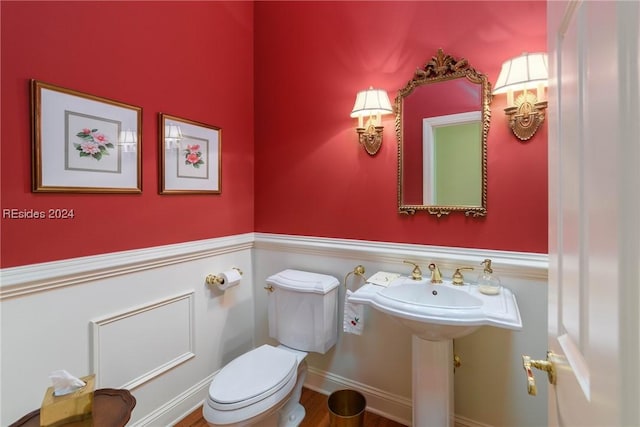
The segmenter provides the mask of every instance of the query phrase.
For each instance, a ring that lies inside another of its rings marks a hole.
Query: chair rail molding
[[[465,263],[478,263],[486,258],[492,259],[494,265],[499,267],[501,275],[508,276],[512,275],[528,279],[547,280],[548,255],[536,253],[450,247],[346,239],[259,233],[255,233],[255,239],[254,248],[260,249],[334,257],[374,263],[389,262],[402,264],[403,260],[411,259],[428,263],[437,262],[442,267],[449,269],[454,269]]]
[[[214,256],[245,250],[253,247],[254,233],[236,235],[195,241],[91,256],[0,269],[0,300],[16,297],[120,275],[179,263]]]

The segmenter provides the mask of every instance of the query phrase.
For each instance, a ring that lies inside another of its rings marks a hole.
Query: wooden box
[[[87,385],[71,393],[61,396],[54,396],[54,387],[49,387],[46,392],[43,401],[40,412],[40,426],[45,427],[54,427],[62,425],[66,423],[91,419],[92,415],[93,400],[95,383],[95,374],[80,378]]]

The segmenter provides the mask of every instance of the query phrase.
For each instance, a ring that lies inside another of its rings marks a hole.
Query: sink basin
[[[434,341],[459,338],[475,331],[481,325],[445,324],[441,321],[436,323],[430,322],[428,323],[418,317],[426,310],[432,311],[437,310],[459,310],[480,309],[483,304],[482,300],[467,292],[438,284],[432,284],[424,281],[416,281],[412,280],[399,285],[385,288],[379,292],[379,299],[385,298],[392,301],[382,301],[386,308],[386,313],[391,315],[403,325],[409,328],[413,334],[423,339]],[[439,317],[443,317],[441,312]]]
[[[417,337],[431,341],[443,341],[462,337],[471,333],[481,326],[488,325],[517,330],[523,328],[515,298],[509,289],[505,288],[497,295],[483,295],[475,285],[456,286],[448,282],[440,284],[432,284],[426,279],[417,281],[406,277],[400,277],[384,287],[368,283],[360,288],[349,297],[349,302],[366,304],[389,315],[406,327]]]
[[[467,335],[484,325],[517,330],[522,329],[522,323],[515,297],[508,288],[503,288],[498,295],[485,295],[480,293],[476,285],[455,286],[449,282],[438,284],[432,284],[427,280],[416,281],[406,277],[398,277],[386,287],[367,282],[348,297],[348,302],[365,304],[388,315],[412,332],[412,390],[413,398],[412,417],[414,426],[434,426],[449,427],[455,425],[453,417],[454,413],[453,372],[450,365],[453,358],[453,339]]]
[[[394,300],[405,303],[444,309],[469,308],[478,308],[482,306],[482,301],[469,293],[436,284],[420,282],[414,283],[408,282],[400,285],[386,288],[380,291],[381,296]]]

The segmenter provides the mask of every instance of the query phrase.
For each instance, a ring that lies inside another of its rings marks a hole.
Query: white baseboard
[[[367,403],[367,411],[408,426],[412,426],[412,404],[411,399],[395,395],[382,390],[371,387],[325,371],[309,368],[304,386],[317,392],[328,395],[334,391],[347,388],[358,391],[365,396]],[[215,375],[214,373],[164,405],[136,422],[129,425],[131,427],[146,427],[163,425],[170,426],[175,424],[203,405],[206,398],[209,386]],[[455,427],[493,427],[461,416],[455,415]]]
[[[490,425],[482,423],[463,417],[459,415],[455,415],[455,427],[493,427]]]
[[[305,387],[323,394],[328,395],[334,391],[348,388],[355,390],[361,393],[365,396],[367,403],[367,411],[380,415],[386,418],[400,423],[406,425],[411,425],[412,411],[412,403],[410,398],[395,395],[379,389],[375,388],[369,386],[329,372],[320,370],[310,367],[306,378]]]
[[[367,411],[407,426],[412,426],[412,403],[411,399],[386,392],[332,373],[310,367],[306,377],[305,387],[328,396],[334,391],[344,389],[350,389],[355,390],[361,393],[365,396],[367,404]],[[456,414],[455,419],[455,427],[492,427],[492,426],[474,421]]]

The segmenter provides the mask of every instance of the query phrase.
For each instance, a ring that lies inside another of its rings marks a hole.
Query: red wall
[[[507,128],[502,95],[493,100],[489,147],[488,217],[476,220],[459,215],[439,219],[422,213],[410,217],[397,214],[397,158],[393,116],[386,116],[383,147],[376,157],[370,157],[356,143],[355,120],[348,117],[357,91],[372,85],[387,89],[391,97],[440,48],[450,55],[466,58],[494,83],[503,61],[524,51],[546,50],[546,7],[544,2],[115,2],[0,2],[1,23],[1,209],[74,209],[74,220],[27,220],[5,219],[1,221],[1,267],[7,267],[256,231],[412,243],[539,252],[547,251],[547,126],[528,143],[519,143]],[[143,193],[136,195],[31,193],[31,180],[28,82],[31,78],[143,107]],[[162,112],[222,127],[222,195],[158,195],[157,112]]]
[[[402,217],[397,211],[397,152],[393,116],[386,116],[383,147],[375,157],[371,157],[358,145],[355,132],[356,120],[349,117],[356,93],[370,85],[387,89],[391,97],[441,48],[451,56],[467,58],[471,65],[495,83],[502,62],[525,51],[546,51],[546,3],[541,1],[492,2],[255,2],[256,196],[256,231],[344,238],[545,253],[547,249],[547,137],[546,124],[531,141],[521,144],[510,131],[503,111],[506,102],[504,95],[495,97],[491,106],[492,118],[488,141],[488,216],[477,220],[457,213],[438,219],[423,213]]]
[[[3,219],[1,223],[1,266],[6,267],[188,241],[254,231],[253,79],[253,2],[17,2],[1,1],[1,98],[2,116],[1,209],[44,210],[51,208],[73,209],[76,217],[71,220],[46,220]],[[143,107],[142,124],[142,195],[31,193],[29,98],[28,82],[31,78],[57,85]],[[222,128],[222,195],[158,195],[158,115],[160,111]]]

